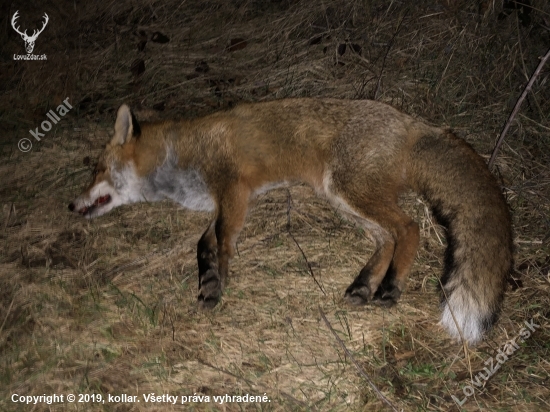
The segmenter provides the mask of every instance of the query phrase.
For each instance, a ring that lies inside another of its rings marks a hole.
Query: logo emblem
[[[40,33],[42,32],[48,23],[49,19],[48,15],[44,12],[44,22],[42,28],[39,30],[34,30],[31,36],[27,35],[27,29],[23,32],[20,31],[18,26],[16,26],[16,21],[19,16],[17,10],[12,18],[11,23],[14,30],[19,34],[20,34],[25,43],[26,52],[30,55],[33,51],[35,44],[35,42]]]

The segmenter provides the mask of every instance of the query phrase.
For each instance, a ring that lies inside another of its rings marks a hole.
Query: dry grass
[[[373,250],[368,237],[302,186],[270,192],[257,200],[238,243],[238,254],[231,266],[231,281],[221,304],[210,314],[195,311],[197,283],[195,245],[210,217],[185,211],[169,203],[123,207],[95,221],[84,221],[70,215],[65,207],[89,179],[91,167],[82,163],[84,158],[96,159],[109,136],[116,107],[124,101],[134,105],[141,119],[197,116],[240,102],[296,96],[327,96],[347,98],[376,98],[431,121],[451,126],[487,156],[518,95],[550,42],[550,6],[546,0],[533,0],[528,22],[518,10],[502,10],[502,1],[487,1],[491,8],[482,16],[474,0],[398,2],[376,0],[171,2],[45,3],[20,9],[22,27],[36,27],[44,10],[50,15],[50,24],[37,40],[35,53],[47,53],[47,62],[12,61],[11,53],[23,54],[23,44],[8,23],[15,10],[2,4],[2,45],[0,118],[6,138],[2,140],[0,238],[0,410],[103,410],[108,411],[181,410],[185,407],[143,402],[142,394],[200,395],[268,395],[271,403],[187,404],[188,410],[386,410],[321,320],[319,307],[377,388],[400,410],[549,410],[550,276],[550,112],[549,67],[544,68],[500,152],[495,168],[514,214],[517,284],[508,292],[502,318],[484,343],[466,353],[438,328],[437,286],[445,243],[443,231],[432,221],[426,205],[412,194],[403,198],[403,208],[421,224],[423,242],[406,292],[395,309],[351,308],[341,300],[345,289]],[[509,339],[517,335],[523,322],[532,318],[540,327],[460,409],[450,396],[463,397],[462,390]],[[10,402],[13,393],[28,395],[87,393],[140,395],[141,403],[85,403],[27,406]],[[68,96],[75,108],[27,154],[17,151],[17,141],[45,120],[45,113]],[[138,75],[130,70],[137,58],[144,61],[145,71]],[[152,42],[155,31],[168,37],[168,43]]]

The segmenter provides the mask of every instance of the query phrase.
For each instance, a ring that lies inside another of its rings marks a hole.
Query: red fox
[[[345,298],[352,304],[372,303],[387,306],[393,305],[403,292],[419,243],[419,226],[397,206],[398,195],[411,188],[428,200],[438,221],[447,228],[448,243],[442,280],[442,317],[440,323],[452,337],[476,345],[497,319],[513,262],[511,218],[500,188],[481,157],[464,141],[447,130],[430,126],[383,103],[365,100],[312,99],[298,98],[242,105],[194,120],[161,122],[139,125],[128,106],[122,105],[118,110],[114,134],[95,170],[92,184],[68,206],[70,210],[87,218],[98,217],[123,204],[170,199],[189,209],[215,212],[215,217],[198,242],[199,307],[213,308],[220,300],[237,238],[243,226],[251,197],[279,185],[299,181],[309,184],[345,216],[361,225],[375,239],[376,251],[345,292]]]

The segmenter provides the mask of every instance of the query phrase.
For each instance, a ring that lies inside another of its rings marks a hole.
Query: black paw
[[[198,263],[199,273],[206,273],[210,269],[217,270],[218,266],[217,251],[215,250],[208,250],[206,249],[201,252],[198,252],[197,259]]]
[[[200,276],[200,285],[198,298],[198,302],[199,308],[204,309],[210,309],[214,308],[221,299],[222,291],[222,287],[220,277],[218,272],[214,269],[210,269]]]
[[[396,287],[392,285],[380,285],[380,286],[375,293],[372,302],[373,304],[384,307],[390,307],[394,306],[397,302],[402,292]]]
[[[363,305],[368,304],[371,300],[372,294],[369,287],[367,285],[352,283],[347,289],[345,293],[345,300],[349,303],[353,305]]]

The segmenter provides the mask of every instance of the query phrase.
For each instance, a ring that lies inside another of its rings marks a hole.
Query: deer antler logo
[[[19,31],[19,27],[16,27],[16,21],[18,17],[18,11],[16,11],[12,18],[11,23],[14,30],[19,34],[20,34],[25,43],[25,48],[28,54],[32,54],[35,44],[35,42],[39,34],[43,31],[47,24],[49,20],[48,14],[44,13],[44,22],[42,27],[39,31],[35,29],[32,36],[28,36],[26,33],[26,29],[24,32]]]

